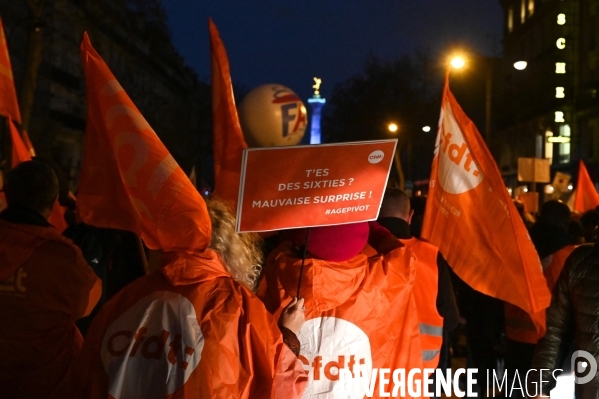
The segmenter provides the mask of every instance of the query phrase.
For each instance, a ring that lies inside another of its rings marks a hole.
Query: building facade
[[[550,158],[552,172],[559,171],[570,173],[576,179],[578,159],[584,159],[594,180],[599,180],[599,5],[596,0],[500,0],[504,13],[504,56],[502,61],[500,81],[497,82],[498,104],[495,121],[496,130],[493,135],[493,151],[508,187],[516,187],[517,165],[518,157]]]
[[[70,183],[71,189],[75,191],[81,161],[86,119],[85,84],[80,52],[80,45],[84,30],[88,32],[93,44],[139,109],[182,167],[189,172],[193,164],[200,165],[202,159],[209,157],[211,141],[210,89],[184,62],[171,43],[160,2],[152,0],[0,0],[0,16],[3,20],[21,112],[30,116],[24,123],[38,154],[52,159],[59,165]]]

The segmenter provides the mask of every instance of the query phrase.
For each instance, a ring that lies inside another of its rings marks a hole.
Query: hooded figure
[[[152,252],[149,275],[136,280],[107,302],[91,324],[78,364],[72,396],[78,398],[292,398],[300,397],[307,379],[297,358],[285,344],[275,320],[251,291],[259,273],[259,258],[252,237],[234,233],[234,219],[221,204],[215,203],[209,208],[90,44],[86,34],[82,48],[88,94],[88,123],[77,211],[84,222],[92,225],[129,230],[138,233]]]
[[[368,223],[311,228],[307,249],[308,253],[302,275],[300,295],[305,298],[306,320],[298,335],[301,344],[299,357],[309,378],[304,397],[335,398],[362,398],[369,391],[364,384],[369,385],[374,368],[402,369],[422,368],[417,316],[412,291],[415,275],[415,257],[412,251],[392,237],[380,239],[378,251],[367,245],[369,233]],[[258,294],[276,318],[297,293],[302,260],[298,243],[305,243],[306,231],[299,231],[290,240],[282,242],[267,258],[265,275]],[[375,398],[382,392],[393,393],[393,383],[380,387],[379,375],[374,377],[373,392]],[[350,371],[351,377],[345,387],[339,382],[339,370],[344,368]],[[399,392],[404,398],[406,394],[405,389]],[[392,379],[392,374],[383,377]]]

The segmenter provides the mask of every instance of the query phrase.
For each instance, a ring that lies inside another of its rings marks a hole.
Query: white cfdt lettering
[[[472,155],[467,149],[467,145],[464,141],[461,145],[453,144],[451,143],[452,133],[448,132],[445,133],[441,132],[441,149],[455,165],[462,166],[466,172],[471,172],[474,177],[479,177],[479,171],[474,167]]]

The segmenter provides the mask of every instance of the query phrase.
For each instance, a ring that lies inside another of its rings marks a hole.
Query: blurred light
[[[523,192],[527,193],[528,192],[528,188],[526,186],[523,190]]]
[[[430,132],[431,129],[430,126],[425,126],[421,129],[425,132]]]
[[[513,190],[511,189],[513,188],[507,188],[508,193],[511,195],[512,195]]]
[[[464,67],[465,66],[465,62],[464,58],[460,56],[455,56],[457,57],[452,58],[450,62],[450,65],[455,69],[460,69]]]
[[[554,190],[553,186],[549,185],[548,185],[546,186],[545,187],[545,192],[546,194],[550,194],[554,192]]]
[[[206,197],[207,196],[209,195],[209,191],[207,189],[205,192]]]
[[[391,132],[396,132],[398,130],[398,126],[394,123],[390,123],[388,126],[388,130]]]
[[[562,25],[566,24],[566,15],[563,13],[559,13],[557,17],[557,23],[558,25]]]
[[[561,50],[566,48],[566,39],[564,38],[559,38],[556,42],[556,47]]]
[[[548,137],[547,140],[550,143],[568,143],[572,140],[571,139],[570,137],[560,136],[551,136],[553,137]]]
[[[571,184],[569,184],[567,188],[569,189],[567,190],[571,190],[569,191],[573,190],[573,185]]]
[[[525,61],[518,61],[514,63],[514,68],[518,70],[522,70],[526,69],[527,65],[527,62]]]

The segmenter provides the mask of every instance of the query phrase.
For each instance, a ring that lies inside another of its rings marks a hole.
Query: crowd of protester
[[[384,358],[390,368],[450,368],[456,330],[465,330],[468,346],[468,365],[483,370],[496,370],[499,359],[504,359],[507,372],[524,374],[529,368],[548,369],[542,391],[547,395],[555,383],[550,371],[560,367],[570,350],[582,349],[597,356],[597,303],[596,286],[599,255],[594,245],[599,212],[592,210],[574,219],[565,203],[554,200],[544,203],[537,219],[519,208],[541,261],[553,299],[547,314],[547,334],[539,336],[523,311],[473,290],[456,276],[436,247],[418,238],[418,219],[405,192],[397,188],[387,188],[377,222],[284,231],[263,240],[258,235],[234,233],[235,221],[227,206],[217,200],[206,200],[212,231],[209,244],[198,257],[146,249],[132,233],[73,223],[61,236],[47,220],[59,193],[58,177],[51,167],[40,161],[23,162],[9,173],[4,189],[8,206],[0,216],[0,398],[125,398],[168,397],[177,391],[182,397],[263,398],[285,398],[318,393],[307,381],[306,369],[321,367],[308,361],[309,351],[325,343],[331,328],[320,326],[322,336],[314,336],[313,330],[302,330],[306,321],[336,316],[358,325],[367,318],[371,329],[366,332],[373,358]],[[595,381],[583,386],[583,397],[595,397],[598,385]],[[244,342],[239,336],[256,336],[260,338]],[[382,302],[381,297],[393,292],[393,299]],[[482,378],[479,389],[482,397],[486,381]],[[107,351],[121,360],[108,360]],[[144,364],[142,357],[158,361]],[[183,302],[170,299],[180,296]]]

